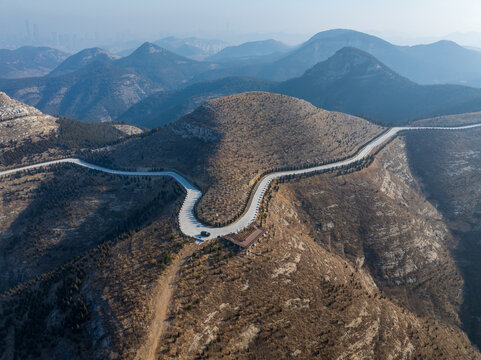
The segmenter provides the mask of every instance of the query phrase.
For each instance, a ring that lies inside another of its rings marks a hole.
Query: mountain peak
[[[403,78],[393,71],[369,53],[353,47],[344,47],[336,52],[336,53],[325,61],[316,65],[305,73],[305,76],[319,77],[322,73],[322,78],[343,78],[347,76],[352,77],[362,77],[378,75],[383,75],[392,78]]]
[[[341,49],[336,52],[332,57],[327,60],[332,62],[341,61],[344,63],[350,64],[353,66],[357,66],[361,64],[370,64],[376,66],[376,68],[383,68],[387,69],[389,68],[371,54],[367,52],[354,47],[349,47],[349,46]]]
[[[230,46],[225,48],[209,58],[209,60],[214,61],[229,61],[233,59],[238,59],[256,57],[271,55],[272,54],[286,52],[290,47],[279,41],[272,39],[266,39],[268,40],[263,40],[247,42],[239,45],[234,46]]]
[[[133,54],[137,53],[142,54],[146,54],[146,53],[150,54],[157,53],[162,53],[166,51],[166,50],[154,44],[149,42],[145,42],[136,50],[135,50]]]
[[[133,62],[141,61],[145,61],[148,59],[155,59],[153,58],[162,59],[169,59],[172,61],[184,61],[191,62],[192,60],[186,58],[176,54],[166,49],[155,44],[149,42],[145,42],[130,55],[118,61],[125,62],[135,61]]]
[[[68,73],[76,71],[82,68],[95,62],[107,62],[118,59],[120,57],[109,53],[105,50],[97,47],[85,49],[69,57],[50,73],[49,76],[59,76]]]
[[[307,42],[308,43],[314,42],[322,40],[328,40],[335,39],[346,38],[352,41],[363,39],[370,39],[374,40],[374,39],[385,42],[383,40],[374,36],[354,30],[348,29],[333,29],[331,30],[323,31],[316,34],[310,38]]]

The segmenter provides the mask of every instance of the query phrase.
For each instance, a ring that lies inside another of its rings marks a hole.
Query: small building
[[[254,229],[253,231],[241,234],[231,234],[224,237],[227,240],[235,244],[244,249],[248,248],[251,245],[256,241],[265,233],[264,229],[255,225],[254,224]]]

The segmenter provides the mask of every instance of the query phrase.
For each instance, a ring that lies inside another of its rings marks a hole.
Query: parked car
[[[206,231],[202,231],[201,234],[201,236],[205,237],[210,236],[210,233]]]

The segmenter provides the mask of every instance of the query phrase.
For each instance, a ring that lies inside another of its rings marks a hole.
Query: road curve
[[[210,227],[203,224],[194,216],[194,205],[202,197],[202,192],[193,185],[178,173],[171,171],[145,172],[137,172],[114,170],[92,164],[76,158],[70,158],[46,162],[0,172],[0,176],[13,174],[27,170],[40,168],[63,163],[71,163],[94,170],[116,175],[133,176],[169,176],[173,178],[186,189],[187,194],[179,214],[179,221],[180,229],[185,235],[196,238],[200,240],[207,240],[237,232],[249,226],[256,219],[261,201],[268,186],[272,180],[291,175],[296,175],[344,167],[356,162],[364,158],[368,155],[376,148],[381,145],[401,131],[422,130],[461,130],[481,127],[481,123],[456,127],[394,127],[382,135],[374,139],[360,150],[357,154],[350,158],[342,161],[314,167],[298,170],[276,172],[265,176],[257,186],[250,202],[250,206],[238,220],[231,224],[224,227]],[[200,235],[202,231],[210,232],[210,236],[204,237]]]

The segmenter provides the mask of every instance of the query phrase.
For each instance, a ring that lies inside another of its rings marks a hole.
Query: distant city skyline
[[[331,1],[307,0],[290,1],[282,0],[253,0],[235,1],[205,0],[201,2],[192,0],[163,1],[141,0],[134,2],[122,0],[83,1],[47,0],[38,1],[30,0],[0,0],[0,46],[5,47],[16,47],[28,44],[55,46],[73,51],[90,46],[110,45],[116,42],[141,41],[153,41],[166,36],[187,37],[191,36],[223,40],[232,44],[271,37],[289,44],[301,43],[319,31],[335,28],[347,28],[369,33],[401,45],[430,42],[442,39],[450,39],[465,45],[481,47],[481,2],[477,0],[438,1],[430,0],[417,1],[411,0],[400,1],[372,0],[340,0],[335,3]]]

